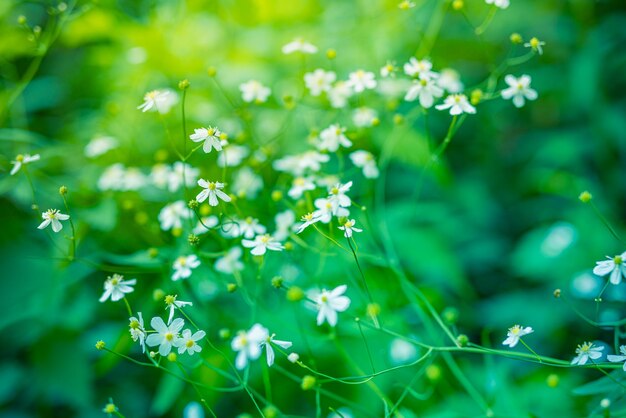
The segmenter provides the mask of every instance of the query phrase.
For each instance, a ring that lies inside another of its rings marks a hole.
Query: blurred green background
[[[178,140],[181,127],[179,107],[163,118],[136,110],[147,90],[173,88],[185,77],[191,84],[186,103],[188,129],[216,123],[240,142],[274,155],[305,150],[309,133],[336,121],[350,126],[350,111],[330,111],[317,104],[286,110],[283,95],[298,95],[303,69],[332,68],[342,78],[359,67],[376,72],[390,59],[400,65],[424,49],[425,35],[443,9],[448,8],[429,55],[436,68],[455,68],[470,92],[507,56],[520,56],[527,50],[508,41],[512,32],[546,41],[545,53],[510,71],[513,75],[530,74],[540,98],[519,110],[500,99],[479,104],[477,115],[467,118],[440,163],[427,172],[419,199],[413,193],[427,159],[423,118],[406,125],[394,125],[394,114],[406,115],[415,105],[373,94],[362,96],[366,105],[379,110],[380,126],[355,132],[355,141],[378,156],[387,141],[394,140],[384,186],[386,211],[366,211],[371,234],[358,239],[363,251],[375,254],[380,248],[375,226],[386,220],[402,266],[439,311],[455,306],[460,316],[455,328],[475,342],[499,347],[508,327],[518,323],[535,327],[531,346],[541,354],[570,360],[577,344],[593,339],[613,345],[613,332],[588,325],[551,292],[560,287],[574,305],[592,317],[596,314],[595,298],[603,283],[590,274],[596,260],[625,251],[589,207],[576,200],[581,191],[590,190],[599,209],[623,236],[626,211],[626,12],[622,1],[513,0],[509,9],[498,12],[485,34],[477,38],[468,22],[478,26],[490,9],[481,1],[466,1],[464,15],[449,9],[449,1],[415,0],[416,8],[404,11],[388,0],[79,1],[59,15],[57,2],[3,0],[0,4],[0,117],[2,250],[0,321],[0,409],[3,417],[98,417],[111,396],[126,417],[181,416],[186,403],[199,399],[192,388],[153,370],[145,369],[93,348],[99,338],[118,351],[139,355],[127,334],[126,310],[118,304],[97,303],[106,274],[85,263],[62,262],[33,217],[31,191],[23,173],[9,177],[10,162],[19,153],[42,154],[42,161],[29,166],[39,201],[46,207],[62,207],[57,188],[67,185],[80,240],[78,255],[130,269],[139,280],[133,308],[160,315],[162,306],[152,301],[152,289],[159,287],[203,300],[194,312],[215,339],[220,328],[239,329],[252,325],[238,318],[248,308],[224,290],[226,279],[209,270],[187,287],[173,289],[166,267],[148,258],[145,250],[155,246],[165,255],[185,247],[186,242],[159,231],[156,216],[169,197],[152,193],[99,191],[95,185],[104,168],[117,162],[148,171],[155,162],[176,162],[164,125]],[[609,385],[574,389],[603,375],[592,370],[548,368],[499,358],[463,354],[454,357],[497,416],[585,416],[597,413],[600,398],[613,397],[616,416],[626,416],[621,388]],[[480,416],[484,413],[458,383],[448,363],[437,357],[432,368],[406,369],[375,380],[394,399],[411,382],[413,390],[402,405],[417,416]],[[340,376],[353,374],[305,308],[295,308],[268,285],[259,304],[261,322],[301,348],[308,334],[320,368]],[[406,335],[427,339],[388,269],[365,261],[365,269],[388,326]],[[286,414],[315,417],[315,397],[281,374],[272,374],[275,404]],[[317,270],[318,258],[297,247],[292,255],[271,257],[264,279],[297,269],[296,282],[305,289],[321,281],[308,276]],[[225,92],[236,98],[239,84],[254,78],[272,87],[273,97],[266,106],[232,108],[206,72],[214,66]],[[351,400],[353,416],[384,416],[382,403],[367,386],[328,385],[323,387]],[[262,199],[241,204],[259,218],[271,219],[282,207],[265,197],[286,183],[264,165],[255,167],[266,183]],[[219,417],[255,411],[241,392],[227,394],[205,394]],[[625,290],[622,285],[607,289],[597,317],[609,320],[624,318]],[[84,146],[98,134],[118,138],[121,149],[92,161],[83,155]],[[317,45],[321,52],[301,62],[299,57],[281,54],[280,47],[299,35]],[[323,273],[339,285],[355,273],[349,256],[325,263]],[[365,330],[378,368],[389,367],[389,337]],[[349,326],[338,332],[356,362],[367,367],[362,338]],[[40,25],[43,39],[56,38],[45,53],[17,21],[23,14],[31,28]],[[434,112],[429,120],[435,142],[444,137],[450,118]],[[374,186],[361,180],[354,198],[370,208]],[[189,161],[207,176],[220,171],[197,154]],[[196,371],[199,380],[220,385],[214,373]],[[347,405],[324,397],[324,412]],[[288,114],[287,133],[271,143]],[[295,323],[284,323],[284,315],[306,324],[302,335]],[[222,359],[205,349],[208,360],[225,368]],[[298,377],[304,373],[283,360],[283,366]],[[324,56],[329,47],[338,53],[333,61]],[[262,390],[260,371],[250,378]],[[363,316],[363,304],[354,300],[354,308]],[[228,340],[218,344],[230,354]],[[30,83],[19,84],[31,70]]]

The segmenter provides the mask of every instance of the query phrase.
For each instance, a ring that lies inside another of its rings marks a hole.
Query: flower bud
[[[153,300],[155,301],[159,301],[164,300],[165,296],[166,296],[164,291],[162,289],[158,288],[153,291]]]
[[[180,90],[185,90],[190,87],[190,82],[186,79],[182,80],[178,83],[178,86]]]
[[[68,188],[65,186],[61,186],[59,189],[59,193],[62,197],[63,196],[67,195],[68,191]]]
[[[24,15],[20,15],[17,19],[18,24],[21,25],[25,25],[27,23],[27,19]]]
[[[326,55],[328,59],[335,59],[337,55],[337,53],[335,49],[329,49],[326,51]]]
[[[587,191],[583,191],[579,196],[579,200],[583,203],[587,203],[591,201],[593,197],[591,193]]]
[[[104,341],[100,340],[96,342],[95,346],[97,350],[103,350],[105,348],[106,344]]]
[[[464,1],[462,0],[454,0],[452,4],[452,8],[457,11],[461,10],[464,6]]]
[[[207,73],[209,77],[215,77],[217,74],[217,69],[214,67],[212,66],[207,69]]]
[[[299,360],[299,354],[294,352],[291,352],[287,357],[289,362],[290,361],[292,363],[297,363]]]
[[[306,391],[309,390],[313,389],[316,384],[316,378],[310,375],[305,375],[302,380],[301,385],[302,390]]]
[[[173,352],[170,352],[167,357],[167,359],[171,362],[176,362],[177,360],[177,354]]]
[[[472,105],[476,105],[479,104],[482,99],[483,95],[483,91],[479,89],[476,89],[472,91],[470,95],[470,102]]]
[[[437,365],[435,364],[431,364],[425,370],[427,378],[432,381],[436,381],[440,379],[442,374],[441,368]]]
[[[231,336],[231,332],[230,330],[226,328],[223,328],[218,331],[218,333],[219,337],[224,340],[229,339]]]
[[[445,322],[450,325],[454,325],[457,321],[459,316],[459,312],[456,308],[452,307],[446,307],[442,313],[442,317]]]
[[[522,36],[518,33],[513,33],[510,35],[510,39],[511,43],[516,44],[520,44],[524,41],[523,40]]]
[[[457,344],[461,347],[465,347],[467,346],[469,342],[469,338],[464,334],[460,334],[457,338]]]
[[[558,386],[560,378],[559,377],[557,374],[551,374],[547,376],[546,383],[549,387],[554,388]]]
[[[199,244],[200,240],[200,238],[196,235],[192,233],[188,235],[188,242],[191,246],[195,246]]]
[[[288,289],[286,294],[287,300],[291,301],[292,302],[297,302],[303,299],[305,295],[304,294],[303,290],[299,287],[295,286],[293,286]]]
[[[283,283],[283,278],[279,276],[275,276],[277,277],[272,278],[271,282],[272,286],[278,289],[279,289],[282,287]]]
[[[553,296],[556,298],[560,298],[561,294],[561,289],[555,289],[553,293]]]
[[[237,284],[233,283],[228,283],[227,286],[227,291],[230,293],[234,293],[238,288]]]

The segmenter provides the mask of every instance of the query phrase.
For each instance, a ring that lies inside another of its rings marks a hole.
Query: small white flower
[[[394,77],[396,72],[398,69],[393,62],[387,61],[386,65],[384,66],[380,69],[380,73],[381,77],[385,78],[390,77]]]
[[[253,239],[257,235],[263,235],[266,231],[266,227],[259,223],[259,219],[248,217],[247,218],[238,222],[239,226],[239,236],[242,236],[247,239]]]
[[[123,186],[125,173],[125,169],[124,165],[120,163],[116,163],[106,168],[100,177],[98,181],[98,188],[103,191],[108,190],[122,190]]]
[[[533,37],[529,42],[524,44],[524,46],[530,48],[535,51],[540,55],[544,54],[543,53],[543,48],[542,48],[546,43],[542,41],[535,37]]]
[[[299,234],[304,231],[304,229],[320,220],[320,218],[316,217],[315,217],[314,213],[309,213],[302,216],[301,219],[304,222],[298,226],[297,234]]]
[[[623,368],[624,371],[626,371],[626,345],[622,345],[621,347],[620,345],[620,351],[622,355],[608,355],[606,359],[610,362],[625,362]]]
[[[146,344],[149,346],[159,346],[159,354],[162,356],[167,356],[170,352],[172,347],[179,338],[179,333],[184,325],[184,320],[180,318],[175,319],[169,326],[165,324],[163,320],[159,317],[154,317],[151,321],[151,326],[157,333],[150,334],[146,339]]]
[[[404,63],[404,73],[411,77],[429,79],[436,78],[437,76],[436,72],[431,71],[432,67],[432,63],[428,60],[424,59],[422,60],[418,60],[414,57],[411,57],[408,63]]]
[[[198,223],[192,232],[196,235],[200,235],[205,233],[214,228],[219,224],[219,220],[217,216],[211,215],[212,216],[202,217],[198,222]]]
[[[329,197],[328,195],[328,200],[340,207],[349,207],[351,204],[351,200],[346,194],[350,189],[353,183],[350,181],[344,184],[338,183],[328,189]]]
[[[530,327],[521,327],[520,325],[516,325],[508,329],[507,338],[503,341],[502,345],[507,345],[512,348],[516,346],[519,342],[520,338],[535,331]]]
[[[305,85],[308,90],[312,96],[319,96],[324,92],[328,92],[331,88],[336,79],[336,74],[332,71],[326,71],[322,69],[316,69],[314,72],[305,73],[304,78]]]
[[[41,158],[39,154],[31,155],[27,154],[21,155],[23,154],[18,154],[13,162],[12,160],[11,163],[13,166],[10,172],[10,175],[13,175],[17,173],[23,165],[28,164],[32,162],[37,161]]]
[[[353,164],[357,167],[362,168],[363,172],[363,175],[367,178],[373,179],[379,177],[379,171],[377,167],[375,162],[374,157],[370,152],[362,150],[358,150],[351,153],[349,156]]]
[[[267,99],[271,93],[271,89],[265,86],[259,82],[255,80],[251,80],[247,82],[240,85],[239,88],[242,93],[242,99],[246,102],[265,103]]]
[[[530,100],[535,100],[538,96],[537,92],[531,88],[530,89],[531,77],[527,75],[522,75],[521,77],[517,78],[512,75],[507,75],[504,80],[509,86],[508,88],[503,90],[501,93],[503,99],[507,100],[513,98],[512,102],[517,108],[521,108],[525,103],[525,99]]]
[[[165,298],[166,310],[169,309],[169,315],[167,323],[168,325],[172,322],[176,308],[181,308],[185,306],[193,306],[193,302],[179,301],[177,299],[177,295],[167,295]]]
[[[171,229],[182,229],[182,219],[188,219],[192,217],[193,213],[187,206],[184,201],[177,201],[163,207],[158,216],[161,228],[164,232]]]
[[[275,356],[274,350],[271,344],[274,344],[284,349],[290,348],[292,346],[292,342],[287,341],[283,341],[274,339],[275,334],[269,335],[269,331],[266,330],[267,334],[266,338],[260,343],[261,347],[265,347],[266,351],[266,358],[267,364],[270,368],[274,364]]]
[[[247,248],[252,248],[251,254],[257,256],[264,255],[267,250],[278,251],[282,251],[285,247],[275,240],[275,238],[268,234],[262,235],[257,235],[254,240],[242,239],[242,245]]]
[[[157,111],[162,114],[168,113],[172,106],[176,104],[178,100],[178,97],[174,91],[170,89],[164,89],[160,90],[154,90],[145,94],[144,99],[144,103],[137,107],[139,109],[143,112],[152,111]]]
[[[245,166],[238,170],[233,177],[232,190],[238,197],[243,198],[254,199],[263,188],[263,179],[255,171],[249,167]]]
[[[292,182],[292,186],[288,192],[289,197],[293,199],[298,199],[302,196],[305,191],[310,191],[315,189],[316,187],[313,181],[313,178],[309,177],[296,177]]]
[[[173,345],[178,348],[178,353],[183,354],[186,350],[189,355],[192,355],[197,352],[201,352],[202,348],[196,343],[203,339],[206,335],[205,331],[200,330],[196,332],[192,335],[191,331],[189,329],[185,329],[182,333],[182,337],[174,341]]]
[[[609,280],[612,284],[616,285],[622,282],[622,277],[626,277],[626,251],[621,254],[613,257],[612,258],[607,256],[608,260],[600,261],[596,262],[596,266],[593,270],[593,273],[597,275],[602,277],[610,274]]]
[[[315,54],[319,49],[314,45],[305,41],[301,38],[296,38],[291,42],[283,46],[282,49],[283,54],[290,54],[296,52],[300,52],[304,54]]]
[[[287,357],[289,362],[294,363],[298,362],[298,361],[300,357],[298,353],[292,352]]]
[[[242,249],[239,247],[232,247],[224,256],[217,259],[214,266],[217,271],[225,274],[230,275],[236,272],[244,270],[244,265],[240,259],[242,255]]]
[[[578,345],[575,352],[576,352],[577,356],[572,360],[571,364],[585,365],[589,359],[594,360],[600,358],[602,355],[601,351],[605,350],[603,346],[599,347],[594,347],[593,343],[589,342],[585,342],[581,345]]]
[[[179,256],[173,264],[174,273],[171,280],[176,281],[180,279],[188,278],[192,273],[192,269],[196,268],[200,265],[200,261],[198,260],[197,256],[192,254],[188,256]]]
[[[120,189],[126,191],[133,190],[137,190],[144,186],[148,183],[147,178],[138,168],[134,167],[128,167],[124,173],[124,175]]]
[[[54,232],[57,233],[62,230],[63,226],[60,221],[68,220],[70,218],[69,215],[64,214],[60,213],[60,211],[56,209],[48,209],[47,211],[42,213],[42,217],[44,220],[38,227],[38,229],[43,229],[47,227],[50,223]]]
[[[337,312],[343,312],[349,308],[351,301],[347,296],[343,296],[347,288],[347,285],[341,285],[329,292],[324,288],[314,299],[317,305],[318,312],[317,319],[317,326],[321,325],[323,322],[327,322],[330,326],[334,327],[337,323]]]
[[[356,93],[364,92],[367,89],[374,89],[377,85],[374,73],[362,70],[358,70],[349,74],[349,78],[347,82],[348,86]]]
[[[510,3],[510,1],[508,0],[486,0],[484,1],[488,4],[492,4],[497,7],[501,9],[505,9],[509,7]]]
[[[460,81],[460,77],[459,73],[455,69],[447,68],[442,70],[436,80],[438,86],[450,93],[459,93],[463,91],[464,87],[463,83]]]
[[[218,201],[218,197],[225,202],[230,202],[231,198],[227,194],[222,191],[225,185],[219,182],[209,182],[203,179],[201,179],[196,183],[201,187],[205,189],[196,196],[196,200],[200,203],[204,201],[208,198],[210,206],[217,206],[219,202]]]
[[[118,142],[115,138],[108,136],[100,136],[92,139],[86,146],[84,150],[84,154],[89,158],[93,158],[97,157],[106,153],[110,150],[114,149],[118,147]]]
[[[352,147],[352,143],[344,134],[346,129],[337,124],[334,124],[321,131],[319,137],[320,141],[317,145],[317,148],[322,151],[326,150],[332,152],[336,152],[340,145],[346,148]]]
[[[346,106],[348,102],[348,99],[352,96],[353,92],[349,83],[343,81],[339,81],[326,93],[332,107],[335,108],[342,108]]]
[[[443,110],[450,109],[449,111],[451,115],[458,115],[463,113],[474,114],[476,113],[476,109],[469,102],[467,98],[464,94],[451,94],[453,95],[448,95],[444,101],[444,103],[436,106],[436,110]]]
[[[243,159],[249,155],[249,150],[246,146],[232,145],[228,145],[227,147],[223,148],[223,151],[218,155],[217,162],[218,167],[233,167],[237,166],[242,163]]]
[[[369,127],[373,126],[376,122],[378,118],[377,112],[374,109],[366,107],[360,107],[353,112],[352,119],[354,124],[358,127]]]
[[[184,182],[187,187],[192,186],[196,181],[199,174],[199,170],[195,168],[188,164],[178,161],[173,164],[172,169],[168,174],[167,177],[168,190],[172,193],[178,191]]]
[[[434,103],[434,99],[443,96],[443,90],[436,83],[435,79],[420,76],[420,78],[415,80],[407,92],[404,99],[407,101],[413,101],[419,98],[420,105],[425,108],[430,108]]]
[[[143,352],[145,352],[145,345],[146,331],[144,327],[144,321],[141,312],[138,312],[138,318],[134,317],[129,317],[129,331],[134,342],[139,341],[141,347]]]
[[[319,198],[314,201],[314,204],[317,209],[312,214],[312,220],[307,226],[313,223],[319,221],[325,224],[329,223],[332,219],[333,216],[339,217],[345,217],[349,216],[349,210],[345,208],[340,206],[336,200],[334,200],[323,198]],[[301,226],[302,229],[306,227],[305,225]]]
[[[337,228],[344,231],[344,235],[347,239],[348,238],[352,237],[354,231],[355,232],[362,232],[362,229],[361,229],[354,227],[355,223],[356,223],[354,219],[350,220],[348,220],[343,224],[344,225]]]
[[[203,148],[204,153],[210,153],[214,147],[216,151],[222,151],[221,138],[222,133],[216,128],[212,127],[204,128],[194,129],[194,134],[190,135],[190,139],[194,142],[200,142],[204,141]]]
[[[240,331],[231,343],[231,348],[236,352],[238,352],[235,363],[237,369],[244,369],[250,360],[255,360],[259,358],[261,354],[261,344],[268,336],[268,330],[259,324],[255,324],[248,332]]]
[[[327,154],[323,154],[316,151],[308,151],[302,154],[287,156],[273,162],[273,168],[278,171],[288,172],[294,176],[303,176],[307,170],[314,172],[321,170],[321,164],[327,162],[331,159]]]
[[[118,274],[114,274],[108,277],[104,284],[104,292],[98,302],[104,302],[110,298],[113,303],[125,297],[125,294],[130,293],[134,291],[133,287],[136,283],[136,279],[127,280],[123,280],[123,276]]]

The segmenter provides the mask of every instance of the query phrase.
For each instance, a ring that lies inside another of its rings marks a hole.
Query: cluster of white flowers
[[[626,277],[626,251],[613,257],[607,256],[607,260],[600,261],[596,262],[596,266],[593,270],[593,273],[601,277],[609,275],[609,280],[611,284],[617,285],[621,283],[623,277]]]
[[[186,352],[191,355],[202,351],[202,347],[198,344],[206,335],[205,331],[199,330],[192,334],[191,330],[187,329],[183,330],[181,336],[181,331],[184,326],[184,320],[181,318],[177,318],[167,324],[159,317],[153,317],[150,324],[155,333],[150,333],[145,339],[145,344],[151,347],[158,346],[158,353],[162,356],[167,356],[171,351],[173,347],[177,348],[180,355]],[[141,330],[145,333],[147,331]]]
[[[277,340],[274,338],[275,334],[270,334],[268,329],[264,327],[260,324],[256,323],[247,331],[242,330],[238,332],[237,336],[232,340],[231,347],[237,353],[235,364],[238,369],[244,369],[248,364],[248,362],[258,359],[262,352],[265,347],[266,353],[267,366],[271,366],[274,364],[275,356],[273,345],[286,349],[292,347],[292,342]]]
[[[344,295],[347,289],[347,285],[341,285],[330,291],[324,289],[320,292],[314,290],[309,293],[310,298],[315,302],[315,306],[318,311],[317,318],[317,325],[319,326],[326,322],[332,327],[336,326],[338,318],[337,312],[342,312],[348,309],[351,303],[350,298]]]
[[[151,91],[145,94],[143,103],[137,108],[145,112],[151,111],[163,114],[168,113],[173,106],[177,104],[178,100],[178,95],[173,89],[160,89]]]
[[[50,225],[55,233],[56,233],[62,230],[63,226],[60,221],[68,220],[70,218],[69,215],[61,213],[58,209],[50,209],[42,213],[43,222],[38,226],[38,229],[43,229]]]

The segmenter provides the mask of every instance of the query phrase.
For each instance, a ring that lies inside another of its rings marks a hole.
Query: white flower
[[[380,76],[384,78],[391,77],[395,76],[395,72],[398,70],[393,62],[387,61],[386,65],[381,68],[380,71]]]
[[[274,364],[275,356],[274,350],[271,344],[274,344],[284,349],[290,348],[292,346],[292,342],[287,341],[283,341],[274,339],[275,334],[269,335],[269,331],[266,330],[267,334],[266,338],[260,343],[261,347],[265,347],[266,351],[266,356],[267,364],[270,368]]]
[[[188,164],[178,161],[173,164],[172,169],[168,174],[167,177],[168,190],[171,192],[175,192],[179,190],[184,181],[186,186],[191,186],[195,183],[197,178],[199,174],[199,170],[195,168]]]
[[[328,192],[329,193],[328,200],[340,207],[349,207],[351,204],[351,200],[346,194],[350,189],[353,184],[351,180],[350,182],[344,184],[338,183],[332,187],[329,187]]]
[[[209,182],[203,179],[201,179],[196,183],[201,187],[205,189],[196,196],[196,200],[200,203],[204,201],[208,198],[210,206],[217,206],[219,202],[218,201],[218,197],[225,202],[230,202],[231,198],[227,194],[222,191],[225,185],[219,182]]]
[[[512,348],[516,346],[520,339],[520,338],[535,331],[530,327],[521,327],[520,325],[516,325],[508,329],[507,338],[503,341],[502,345],[507,345]]]
[[[214,228],[219,224],[219,220],[217,216],[211,215],[212,216],[202,217],[198,222],[198,223],[192,232],[196,235],[200,235],[205,233]]]
[[[13,175],[17,173],[23,165],[36,161],[40,159],[40,154],[31,155],[27,154],[21,155],[23,154],[18,154],[13,162],[10,163],[14,165],[10,172],[10,175]]]
[[[444,101],[444,103],[436,106],[436,110],[441,110],[450,109],[450,115],[458,115],[464,113],[475,114],[476,110],[469,102],[466,96],[462,94],[451,94],[453,95],[448,95]]]
[[[279,241],[287,239],[294,228],[294,226],[296,219],[295,213],[291,210],[288,209],[284,211],[279,213],[274,217],[276,228],[276,230],[274,234],[274,238]]]
[[[397,365],[404,364],[414,360],[417,356],[417,350],[414,345],[400,338],[395,338],[391,343],[389,353],[390,358],[393,363]]]
[[[351,88],[348,82],[339,81],[326,93],[332,107],[335,108],[342,108],[346,106],[350,97],[351,97],[353,93]]]
[[[322,154],[316,151],[308,151],[302,154],[287,156],[273,162],[273,168],[278,171],[288,172],[295,176],[301,176],[308,170],[315,172],[319,171],[321,168],[321,164],[329,161],[330,157],[326,154]]]
[[[139,109],[143,112],[150,111],[157,111],[162,114],[168,113],[172,106],[176,104],[178,100],[176,93],[170,89],[163,89],[161,90],[154,90],[145,94],[144,99],[144,103],[137,107]]]
[[[241,198],[245,198],[254,199],[263,187],[263,180],[256,172],[247,166],[246,166],[239,169],[234,175],[232,187],[234,193]]]
[[[234,247],[227,251],[227,252],[224,256],[217,259],[214,266],[216,271],[229,275],[235,272],[241,271],[244,269],[244,265],[240,259],[242,255],[242,251],[241,247]]]
[[[179,338],[179,333],[184,325],[184,320],[180,318],[175,319],[169,326],[165,324],[163,320],[159,317],[154,317],[151,321],[151,326],[157,333],[150,334],[146,339],[146,344],[151,347],[159,345],[159,354],[162,356],[167,356],[170,352],[172,347]]]
[[[608,260],[600,261],[596,262],[596,266],[593,270],[593,273],[599,276],[605,276],[610,273],[609,281],[615,285],[621,283],[622,277],[626,277],[626,252],[623,252],[622,254],[611,257],[606,256]]]
[[[101,190],[121,190],[123,187],[125,173],[125,169],[124,165],[120,163],[116,163],[106,168],[100,177],[98,181],[98,188]]]
[[[425,108],[431,108],[434,102],[434,98],[438,98],[443,95],[443,91],[436,83],[434,79],[424,77],[420,75],[419,79],[415,80],[413,84],[407,92],[404,99],[407,101],[413,101],[419,98],[420,105]]]
[[[362,229],[361,229],[354,227],[355,223],[356,223],[354,219],[350,220],[348,220],[343,224],[344,225],[337,228],[344,231],[344,235],[347,239],[348,238],[352,237],[354,231],[355,232],[362,232]]]
[[[606,359],[610,362],[623,362],[626,361],[626,345],[622,345],[621,347],[620,345],[620,351],[622,355],[608,355]],[[625,362],[623,368],[624,371],[626,371],[626,362]]]
[[[354,124],[358,127],[369,127],[373,126],[376,122],[378,117],[377,113],[374,109],[366,107],[360,107],[354,111],[352,118]]]
[[[185,329],[182,333],[182,337],[174,341],[173,345],[178,348],[178,353],[183,354],[186,350],[189,355],[192,355],[197,352],[201,352],[202,348],[196,343],[205,337],[206,335],[205,331],[200,330],[196,332],[192,335],[190,329]]]
[[[123,276],[118,274],[114,274],[108,277],[104,284],[104,292],[98,302],[104,302],[110,297],[111,301],[115,302],[125,297],[125,294],[130,293],[134,291],[133,287],[136,283],[136,279],[127,280],[123,280]]]
[[[319,198],[314,201],[314,205],[318,209],[312,213],[313,218],[312,218],[311,222],[307,224],[307,226],[313,223],[320,221],[325,224],[329,223],[333,216],[341,217],[345,217],[349,216],[349,210],[345,208],[340,206],[337,202],[330,199],[323,198]],[[302,230],[306,226],[301,226]]]
[[[42,217],[44,220],[38,227],[38,229],[43,229],[47,227],[50,223],[54,232],[57,233],[62,230],[63,227],[60,221],[69,220],[69,215],[64,214],[60,213],[60,211],[56,209],[48,209],[47,211],[42,213]]]
[[[292,186],[288,192],[289,197],[293,199],[299,199],[303,194],[306,191],[314,190],[316,186],[315,185],[311,177],[296,177],[292,182]]]
[[[317,52],[318,48],[314,45],[305,41],[301,38],[296,38],[291,42],[283,46],[282,49],[283,54],[290,54],[296,52],[300,52],[304,54],[313,54]]]
[[[275,240],[275,238],[268,234],[262,235],[257,235],[254,240],[242,239],[242,245],[247,248],[252,248],[251,253],[253,255],[259,256],[265,254],[268,249],[274,251],[282,251],[285,247]]]
[[[602,355],[601,351],[604,350],[604,346],[598,347],[594,347],[593,343],[589,342],[585,342],[581,345],[578,345],[575,352],[576,352],[577,356],[572,360],[571,364],[585,365],[589,359],[594,360],[600,358]]]
[[[302,216],[301,219],[304,222],[298,226],[297,234],[299,234],[304,231],[304,229],[320,220],[320,218],[315,216],[314,213],[309,213]]]
[[[192,273],[192,269],[196,268],[200,265],[200,261],[198,260],[197,256],[192,254],[188,256],[179,256],[173,264],[174,273],[172,276],[172,280],[175,281],[189,277]]]
[[[245,368],[249,360],[255,360],[259,358],[261,354],[261,344],[268,336],[268,330],[259,324],[255,324],[248,332],[240,331],[231,343],[231,347],[234,351],[238,352],[235,363],[236,367],[241,370]]]
[[[259,219],[248,217],[247,218],[238,222],[239,228],[239,236],[242,236],[247,239],[253,239],[256,235],[260,235],[266,233],[266,227],[259,223]]]
[[[509,0],[486,0],[484,1],[488,4],[492,4],[497,7],[501,9],[505,9],[508,8],[510,4]]]
[[[347,296],[343,296],[347,288],[347,285],[342,285],[329,292],[325,289],[314,298],[317,305],[318,312],[317,319],[317,326],[321,325],[325,320],[330,326],[334,327],[337,322],[337,312],[342,312],[348,309],[351,301]]]
[[[374,73],[362,70],[358,70],[349,74],[349,78],[347,84],[354,92],[358,93],[362,92],[367,89],[374,89],[377,84]]]
[[[146,185],[147,181],[147,177],[136,167],[129,167],[125,171],[121,187],[121,190],[127,191],[130,190],[137,190]]]
[[[324,92],[328,92],[331,88],[336,79],[336,74],[332,71],[326,71],[322,69],[316,69],[314,72],[305,73],[304,78],[305,85],[307,89],[309,89],[311,96],[318,96]]]
[[[221,138],[222,133],[218,129],[213,127],[206,128],[194,129],[194,134],[190,135],[190,139],[194,142],[200,142],[204,141],[203,148],[204,153],[210,153],[214,147],[218,151],[222,151]]]
[[[321,131],[319,136],[320,140],[317,145],[318,149],[323,151],[326,150],[332,152],[336,152],[340,145],[346,148],[352,146],[352,142],[344,135],[346,129],[337,124],[334,124]]]
[[[287,357],[289,362],[294,363],[298,362],[299,358],[300,357],[298,353],[292,352]]]
[[[349,156],[353,164],[357,167],[362,168],[364,176],[371,179],[379,177],[379,171],[377,167],[373,156],[370,152],[362,150],[358,150],[351,153]]]
[[[155,164],[152,168],[149,176],[152,182],[156,187],[161,188],[165,188],[168,184],[168,179],[171,172],[171,168],[165,164]]]
[[[243,159],[249,155],[249,150],[246,146],[231,145],[226,146],[223,150],[218,156],[217,161],[217,165],[220,167],[234,167],[242,163]]]
[[[455,70],[450,68],[442,69],[437,80],[437,85],[450,93],[459,93],[463,90],[464,86],[460,79],[459,73]]]
[[[115,138],[108,136],[100,136],[92,139],[86,146],[84,150],[84,154],[89,158],[94,158],[98,156],[102,155],[106,153],[110,150],[117,148],[119,142]]]
[[[542,48],[546,43],[542,41],[535,37],[533,37],[529,42],[524,44],[524,46],[530,48],[535,51],[540,55],[544,54],[543,53],[543,48]]]
[[[436,72],[431,71],[432,67],[432,63],[428,60],[424,59],[422,60],[418,60],[414,57],[411,57],[408,63],[404,63],[404,72],[409,76],[414,77],[418,77],[427,79],[436,78],[437,76]]]
[[[527,75],[522,75],[521,77],[517,78],[512,75],[506,75],[504,80],[509,86],[508,88],[503,90],[501,93],[503,99],[507,100],[512,98],[513,103],[517,108],[521,108],[525,103],[525,99],[530,100],[535,100],[538,96],[536,91],[530,87],[531,77]]]
[[[172,322],[176,308],[181,308],[185,306],[193,306],[193,302],[179,301],[177,299],[177,295],[167,295],[165,298],[166,310],[169,309],[169,315],[167,323],[169,324]]]
[[[263,85],[259,82],[255,80],[251,80],[247,82],[240,85],[239,88],[242,93],[242,99],[246,102],[264,103],[267,99],[271,93],[271,89]]]
[[[138,312],[138,318],[134,317],[129,317],[129,330],[131,337],[134,342],[139,341],[141,347],[143,352],[145,352],[145,345],[146,331],[145,331],[143,318],[141,312]]]
[[[158,216],[161,228],[164,232],[171,229],[182,229],[182,219],[188,219],[192,217],[193,213],[187,206],[184,201],[176,201],[162,208]]]

